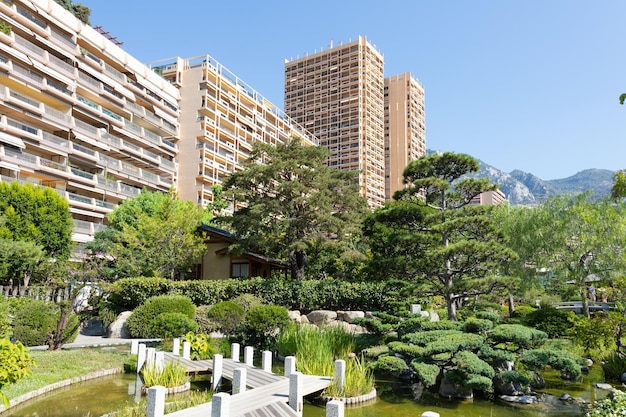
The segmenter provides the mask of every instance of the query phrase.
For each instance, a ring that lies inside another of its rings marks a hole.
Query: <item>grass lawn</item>
[[[71,349],[56,351],[29,351],[30,356],[35,360],[35,365],[32,369],[32,374],[14,383],[3,387],[2,392],[11,399],[43,387],[50,384],[86,374],[97,370],[118,367],[122,367],[124,362],[128,358],[130,347],[121,345],[120,350],[113,348],[93,348]]]

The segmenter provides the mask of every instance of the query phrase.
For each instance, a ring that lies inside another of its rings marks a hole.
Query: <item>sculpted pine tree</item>
[[[225,195],[238,207],[232,216],[224,216],[221,221],[228,223],[239,240],[230,247],[233,252],[253,251],[275,257],[290,260],[292,279],[304,280],[308,249],[321,241],[349,241],[352,235],[360,232],[360,222],[367,208],[365,200],[359,195],[356,172],[346,171],[329,168],[325,162],[330,152],[323,147],[302,145],[300,138],[294,137],[287,142],[273,146],[268,144],[256,143],[243,170],[231,174],[224,182]]]
[[[495,190],[497,186],[486,179],[468,178],[463,175],[479,170],[478,161],[465,154],[444,153],[428,155],[410,162],[404,173],[406,188],[397,192],[392,203],[374,213],[366,223],[365,232],[372,243],[373,258],[379,263],[388,261],[378,269],[380,274],[393,274],[396,278],[410,279],[419,285],[423,294],[440,295],[446,299],[449,320],[456,320],[457,307],[462,305],[464,299],[491,292],[504,286],[504,278],[498,276],[498,266],[516,255],[503,244],[504,238],[490,217],[493,207],[470,204],[473,198],[486,191]]]

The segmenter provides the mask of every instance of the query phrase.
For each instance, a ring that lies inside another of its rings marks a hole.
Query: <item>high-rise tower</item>
[[[285,67],[285,112],[298,123],[318,138],[319,144],[332,151],[328,161],[329,166],[341,169],[358,170],[362,195],[366,197],[371,207],[381,207],[385,200],[384,105],[384,56],[364,37],[359,36],[358,40],[286,62]]]

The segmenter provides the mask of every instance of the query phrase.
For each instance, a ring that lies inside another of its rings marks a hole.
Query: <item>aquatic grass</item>
[[[29,350],[29,354],[35,361],[35,365],[32,369],[32,374],[14,383],[3,387],[3,392],[11,399],[54,383],[68,379],[81,376],[98,370],[122,367],[128,355],[128,347],[124,347],[125,351],[109,348],[70,349],[57,351],[47,351]]]
[[[144,384],[147,388],[159,385],[168,388],[177,387],[189,382],[189,378],[186,373],[184,366],[177,362],[168,362],[165,366],[160,367],[155,364],[151,364],[142,368],[142,376]]]
[[[374,376],[372,371],[367,367],[366,362],[363,356],[349,359],[346,362],[346,366],[345,383],[342,390],[339,388],[336,380],[325,390],[324,395],[325,395],[337,398],[346,397],[354,397],[371,392],[374,387]]]

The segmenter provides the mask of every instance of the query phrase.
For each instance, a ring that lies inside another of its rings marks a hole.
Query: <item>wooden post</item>
[[[148,389],[148,400],[146,416],[149,417],[164,417],[164,406],[165,402],[166,388],[162,386],[153,386]]]
[[[289,375],[289,400],[288,404],[296,413],[300,417],[302,416],[303,404],[303,376],[301,372],[296,372]]]
[[[232,392],[232,395],[238,394],[246,391],[246,386],[247,368],[235,368],[233,371]]]
[[[230,414],[230,394],[226,393],[218,393],[213,395],[212,399],[211,412],[211,417],[228,417]]]
[[[263,351],[262,354],[262,369],[266,372],[272,373],[272,352],[270,351]]]
[[[219,354],[215,354],[213,358],[212,382],[212,387],[215,392],[217,392],[222,382],[223,364],[223,355]]]

